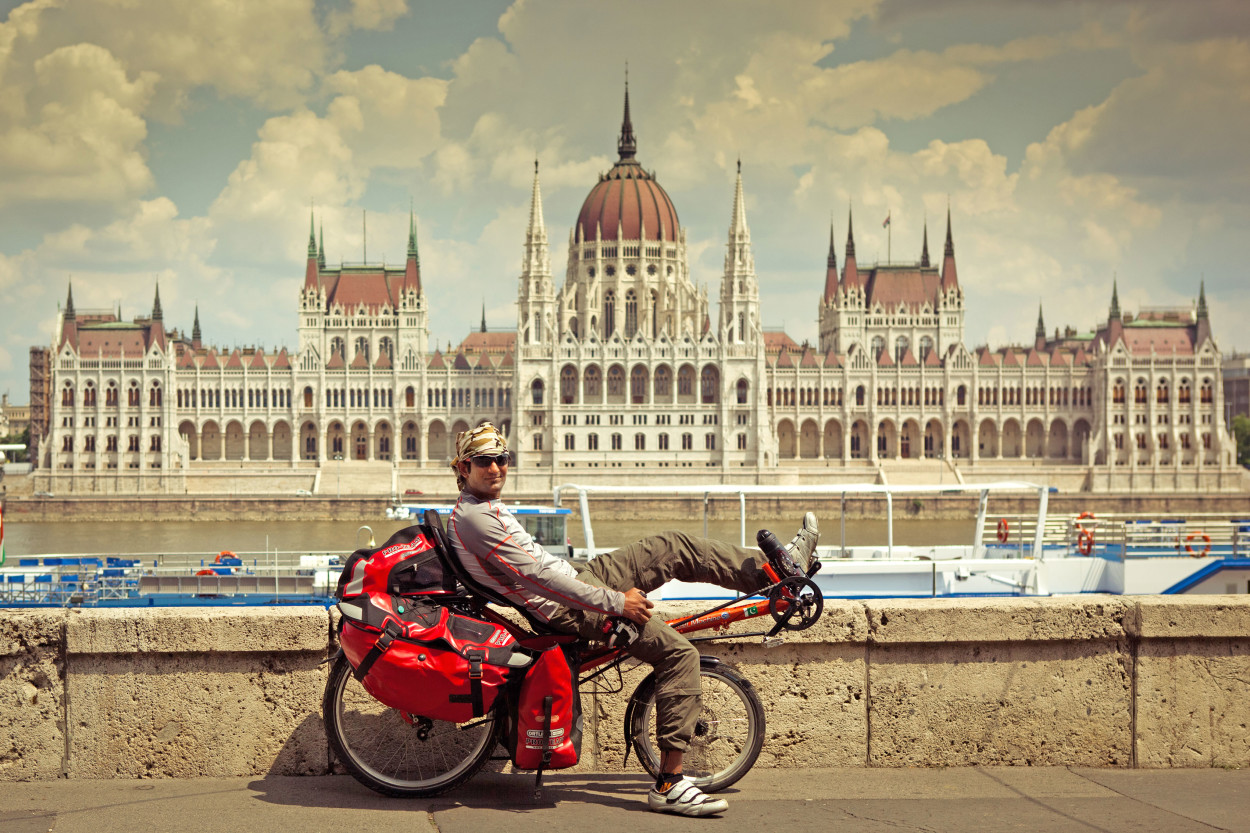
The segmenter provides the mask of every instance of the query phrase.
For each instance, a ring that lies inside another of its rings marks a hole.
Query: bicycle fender
[[[653,669],[636,687],[631,695],[624,716],[624,736],[625,754],[623,759],[622,766],[626,765],[634,744],[635,733],[633,729],[637,709],[652,698],[655,685],[655,673]],[[717,657],[700,654],[700,668],[713,668],[721,664],[721,660]]]

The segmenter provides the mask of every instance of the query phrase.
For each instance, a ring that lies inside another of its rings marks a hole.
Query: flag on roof
[[[887,216],[883,222],[882,227],[885,228],[889,226],[891,221],[890,213],[888,213]]]

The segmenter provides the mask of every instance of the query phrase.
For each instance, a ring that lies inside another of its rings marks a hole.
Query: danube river
[[[10,560],[27,555],[72,554],[215,553],[227,550],[259,560],[276,552],[283,563],[305,553],[346,553],[368,542],[369,534],[358,522],[306,521],[265,522],[259,521],[217,522],[119,522],[5,523],[5,547]],[[971,543],[975,523],[971,520],[895,520],[895,543],[910,545]],[[656,531],[675,529],[702,536],[704,530],[701,517],[683,521],[644,521],[606,520],[594,522],[596,547],[618,546]],[[887,524],[882,520],[848,520],[845,540],[848,545],[885,544]],[[794,519],[747,520],[747,535],[750,542],[760,527],[772,529],[783,542],[792,536],[801,517],[798,512]],[[710,520],[707,535],[735,543],[739,541],[739,522],[735,520]],[[821,519],[822,545],[835,546],[841,541],[837,516]],[[381,519],[369,523],[378,544],[408,523]],[[579,547],[585,544],[580,520],[571,518],[568,528],[570,543]]]

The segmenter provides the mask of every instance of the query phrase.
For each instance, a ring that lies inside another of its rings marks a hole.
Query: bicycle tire
[[[497,740],[497,724],[495,712],[462,725],[436,720],[424,739],[420,737],[417,725],[398,710],[385,706],[373,698],[355,678],[347,658],[340,655],[332,666],[323,699],[322,708],[328,742],[335,757],[357,781],[379,793],[395,797],[431,797],[455,788],[475,775],[489,759]]]
[[[758,696],[750,682],[728,667],[718,662],[703,662],[700,668],[702,707],[690,745],[684,757],[683,774],[704,792],[713,793],[733,785],[750,770],[760,754],[765,733],[765,714]],[[660,774],[660,755],[654,734],[655,677],[650,675],[638,685],[631,697],[632,718],[629,727],[635,753],[648,773],[654,777]]]

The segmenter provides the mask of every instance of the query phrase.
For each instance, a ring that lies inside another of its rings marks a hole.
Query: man
[[[661,775],[647,797],[651,810],[694,816],[712,815],[728,809],[724,799],[712,799],[682,776],[683,759],[701,708],[698,652],[688,640],[662,621],[650,618],[653,604],[644,594],[672,579],[711,583],[750,594],[772,582],[762,568],[768,559],[760,552],[675,532],[654,535],[593,560],[579,572],[568,561],[549,554],[526,533],[500,500],[510,460],[505,440],[493,425],[487,423],[458,435],[454,467],[460,494],[450,520],[450,543],[470,575],[560,631],[602,641],[606,617],[624,616],[641,627],[641,634],[626,648],[630,654],[655,666],[657,742],[662,754]],[[819,533],[815,516],[807,512],[802,527],[773,567],[782,576],[810,574]]]

